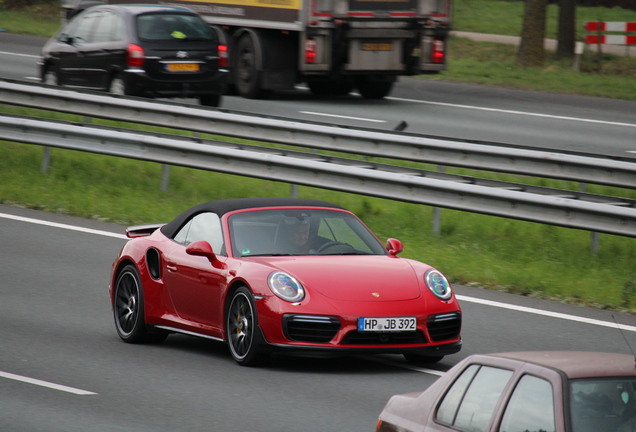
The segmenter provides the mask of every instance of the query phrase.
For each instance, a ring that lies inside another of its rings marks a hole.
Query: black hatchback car
[[[219,106],[226,85],[227,47],[220,45],[217,35],[197,13],[187,8],[181,7],[146,5],[99,5],[84,10],[63,27],[59,33],[48,41],[43,48],[40,63],[41,80],[46,84],[110,91],[114,94],[149,97],[197,97],[202,105]]]

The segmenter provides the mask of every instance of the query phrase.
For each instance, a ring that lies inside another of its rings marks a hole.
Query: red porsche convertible
[[[445,276],[437,270],[421,262],[396,257],[404,249],[400,240],[388,239],[385,249],[376,237],[354,214],[334,204],[316,200],[287,198],[255,198],[212,201],[191,208],[168,223],[128,227],[128,240],[115,261],[109,288],[117,333],[126,343],[161,342],[171,333],[183,333],[226,342],[235,361],[242,365],[258,364],[272,352],[289,350],[303,354],[401,353],[412,362],[434,362],[461,349],[461,309]]]

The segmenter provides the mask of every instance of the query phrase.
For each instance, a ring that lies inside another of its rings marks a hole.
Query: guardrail
[[[0,80],[0,100],[4,103],[108,119],[160,126],[169,126],[197,132],[244,138],[324,150],[458,167],[575,181],[636,189],[636,163],[581,154],[561,153],[546,150],[524,149],[493,143],[480,143],[462,140],[417,135],[404,132],[390,133],[366,129],[355,129],[310,122],[301,122],[263,116],[251,115],[223,110],[203,109],[186,105],[173,105],[145,99],[121,98],[98,93],[73,91],[32,84],[25,84]]]
[[[0,120],[0,138],[7,140],[177,165],[304,185],[460,210],[621,235],[636,237],[636,208],[611,205],[463,183],[365,168],[356,166],[335,164],[263,152],[197,143],[184,139],[169,139],[145,134],[124,132],[84,125],[2,116]]]
[[[623,199],[613,203],[576,199],[509,189],[505,186],[478,184],[474,182],[434,178],[400,168],[400,172],[393,172],[373,166],[367,167],[364,161],[351,160],[347,163],[332,163],[298,155],[288,156],[257,148],[238,147],[219,141],[195,142],[189,139],[119,131],[109,128],[7,116],[0,116],[0,139],[144,160],[299,184],[422,204],[626,236],[636,237],[636,207],[633,200]],[[293,135],[299,130],[311,141],[310,129],[317,128],[324,138],[345,136],[361,145],[364,141],[370,148],[388,143],[377,139],[380,135],[388,140],[412,139],[417,141],[417,136],[392,136],[386,133],[336,128],[317,124],[301,123],[179,106],[177,115],[194,122],[193,118],[233,128],[242,123],[244,131],[239,136],[250,138],[254,133],[249,122],[250,117],[263,132],[273,127],[275,136]],[[42,95],[51,100],[56,92],[61,99],[57,105],[48,109],[67,111],[72,100],[81,100],[86,106],[79,113],[103,118],[102,111],[115,112],[118,106],[130,116],[116,116],[133,122],[131,116],[147,118],[144,108],[164,112],[176,109],[168,105],[38,87],[32,101],[24,96],[21,105],[34,106]],[[633,177],[636,164],[624,161],[598,160],[598,164],[604,161],[621,167],[621,171]],[[585,165],[592,167],[594,158],[554,154],[564,159],[589,159]],[[613,178],[615,174],[611,168],[605,167],[606,177]],[[188,126],[174,121],[162,124],[178,125],[181,129]],[[517,155],[515,148],[500,149]],[[0,100],[6,103],[7,99],[0,92]],[[297,138],[301,145],[308,146],[307,142]],[[271,139],[259,133],[259,139]],[[365,141],[366,133],[374,137]]]

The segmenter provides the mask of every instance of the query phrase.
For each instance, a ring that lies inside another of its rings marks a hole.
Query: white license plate
[[[364,317],[362,318],[358,318],[358,331],[384,332],[415,331],[417,322],[416,317]]]

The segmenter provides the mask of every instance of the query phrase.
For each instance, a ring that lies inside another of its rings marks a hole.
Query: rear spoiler
[[[155,224],[147,224],[141,225],[131,226],[126,229],[126,236],[129,238],[134,238],[148,236],[150,235],[159,228],[166,224],[162,223],[157,223]]]

